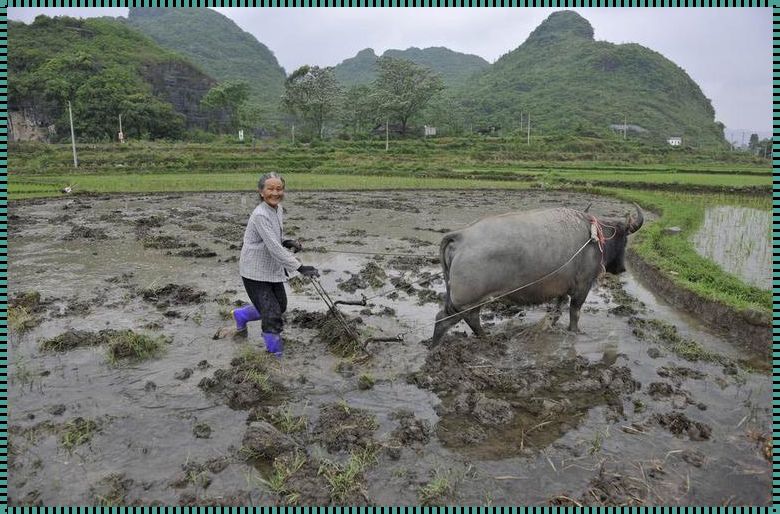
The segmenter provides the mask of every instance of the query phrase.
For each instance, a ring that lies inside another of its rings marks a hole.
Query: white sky
[[[215,8],[268,47],[288,73],[304,64],[326,66],[335,65],[366,48],[373,48],[378,55],[388,49],[425,48],[433,46],[444,46],[459,52],[478,55],[491,62],[522,44],[529,35],[555,8],[236,8]],[[573,8],[592,24],[596,39],[617,43],[638,43],[662,54],[684,69],[700,86],[716,110],[716,120],[723,122],[729,129],[752,131],[768,135],[772,129],[772,21],[770,8],[602,8]],[[8,8],[8,19],[31,22],[37,14],[80,16],[127,16],[127,8]]]

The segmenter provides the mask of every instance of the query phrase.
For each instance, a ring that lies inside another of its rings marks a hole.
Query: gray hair
[[[266,182],[268,179],[275,178],[280,180],[284,186],[286,185],[285,180],[281,175],[275,172],[268,172],[270,173],[263,174],[260,178],[258,184],[258,189],[263,190]]]

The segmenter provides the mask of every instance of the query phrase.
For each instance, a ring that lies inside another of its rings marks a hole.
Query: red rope
[[[601,255],[601,265],[602,271],[605,271],[604,258],[604,251],[605,237],[603,231],[603,226],[601,222],[593,215],[589,215],[591,225],[595,227],[596,231],[596,238]]]

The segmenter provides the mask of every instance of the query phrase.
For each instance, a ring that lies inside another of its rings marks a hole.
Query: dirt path
[[[368,305],[339,307],[364,337],[387,338],[402,334],[403,341],[369,343],[370,358],[344,358],[349,348],[310,285],[291,284],[284,359],[270,359],[260,349],[260,326],[251,324],[247,341],[235,341],[224,332],[231,307],[247,301],[237,273],[237,257],[246,219],[256,202],[252,193],[71,198],[14,204],[10,210],[10,295],[21,331],[10,334],[9,495],[12,504],[275,504],[279,503],[468,504],[767,504],[771,497],[770,439],[771,383],[764,359],[743,352],[653,296],[630,274],[600,281],[583,308],[580,334],[538,327],[546,306],[526,310],[498,304],[482,313],[488,336],[476,339],[463,323],[453,328],[437,349],[427,347],[443,283],[436,277],[440,235],[487,214],[545,206],[591,207],[599,215],[624,215],[631,207],[612,199],[555,192],[441,192],[291,193],[286,201],[288,235],[300,238],[308,250],[301,259],[323,270],[322,285],[335,300],[370,298]],[[134,359],[129,348],[142,348],[145,357]]]

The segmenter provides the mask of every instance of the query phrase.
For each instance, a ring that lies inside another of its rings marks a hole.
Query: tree
[[[429,69],[406,60],[387,57],[382,57],[377,61],[378,71],[378,76],[374,84],[374,90],[379,104],[386,115],[401,124],[401,133],[405,135],[410,118],[421,110],[433,98],[445,88],[440,76]]]
[[[758,151],[759,144],[759,138],[758,134],[754,133],[750,136],[748,148],[754,153]]]
[[[343,94],[332,67],[322,68],[315,66],[304,65],[292,73],[285,82],[285,91],[282,97],[282,103],[289,112],[302,119],[314,133],[315,137],[321,137],[324,124],[334,113]]]
[[[231,132],[237,130],[240,124],[240,110],[249,97],[249,84],[243,81],[228,81],[215,85],[201,100],[201,105],[213,111],[218,111],[222,110],[227,111],[230,119],[229,126]]]
[[[372,129],[381,118],[377,114],[378,108],[376,104],[376,99],[368,85],[357,85],[349,89],[343,97],[340,120],[345,127],[351,128],[353,135],[357,135],[361,133],[365,133]]]

